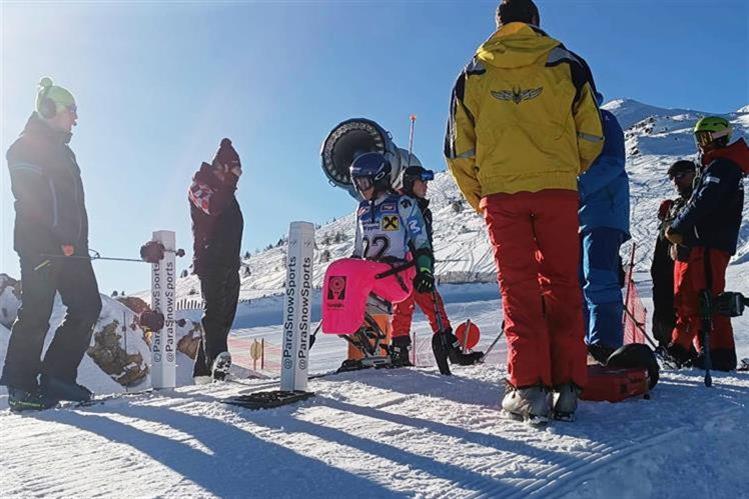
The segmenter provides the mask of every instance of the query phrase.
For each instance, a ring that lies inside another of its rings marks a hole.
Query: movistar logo
[[[491,91],[491,95],[495,98],[502,101],[510,101],[519,104],[523,101],[533,99],[539,96],[543,90],[543,86],[538,88],[525,90],[520,88],[514,88],[511,90]]]

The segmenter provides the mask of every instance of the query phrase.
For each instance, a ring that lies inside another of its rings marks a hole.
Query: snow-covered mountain
[[[696,149],[691,130],[698,118],[711,113],[682,109],[664,109],[629,99],[616,99],[602,106],[616,115],[625,130],[627,154],[627,169],[630,175],[632,204],[631,211],[631,224],[633,240],[637,245],[636,262],[641,270],[649,264],[657,226],[656,213],[661,199],[674,196],[673,188],[665,174],[668,166],[678,159],[696,159]],[[430,185],[431,206],[435,219],[435,237],[436,273],[441,282],[487,282],[495,279],[493,258],[483,222],[463,199],[449,173],[441,172]],[[281,244],[244,260],[241,275],[241,299],[245,300],[281,293],[285,278],[285,245]],[[314,281],[318,287],[329,262],[351,254],[354,235],[354,214],[352,212],[318,228],[316,234]],[[734,125],[734,139],[743,136],[749,138],[749,105],[735,112],[725,115]],[[178,279],[177,290],[179,298],[199,299],[200,286],[196,275]],[[745,208],[739,251],[734,260],[736,264],[749,261],[749,211]],[[629,251],[630,245],[623,247],[624,254]]]

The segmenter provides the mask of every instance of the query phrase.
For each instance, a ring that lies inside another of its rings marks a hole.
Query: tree
[[[251,257],[251,255],[249,251],[246,251],[244,254],[244,259],[250,259]]]
[[[111,295],[112,297],[116,297],[118,296],[118,292],[116,290],[114,291],[113,291]]]
[[[329,262],[331,258],[331,252],[327,249],[325,249],[321,254],[320,258],[320,262],[322,263]]]

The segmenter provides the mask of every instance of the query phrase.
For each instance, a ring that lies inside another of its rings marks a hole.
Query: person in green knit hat
[[[53,407],[59,400],[88,401],[92,395],[88,389],[77,383],[77,369],[90,342],[94,325],[101,311],[101,300],[96,279],[88,255],[88,221],[80,170],[73,152],[68,145],[78,118],[75,99],[67,89],[54,85],[50,77],[41,78],[36,97],[35,108],[22,133],[6,153],[15,205],[14,247],[20,258],[22,287],[21,306],[12,330],[0,384],[8,387],[10,409],[15,411],[38,410]],[[41,357],[55,298],[57,292],[68,310],[43,358]]]

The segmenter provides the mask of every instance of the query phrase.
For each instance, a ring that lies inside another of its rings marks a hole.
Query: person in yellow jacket
[[[585,61],[541,30],[539,12],[531,0],[503,0],[497,10],[497,31],[479,48],[454,85],[445,144],[447,165],[467,201],[484,217],[494,252],[502,298],[508,349],[509,388],[501,405],[510,415],[533,421],[546,421],[549,417],[572,421],[580,388],[585,384],[587,374],[581,291],[578,278],[579,258],[577,176],[588,168],[603,149],[603,132],[591,73]]]

